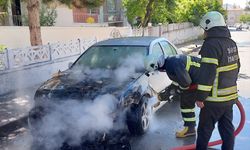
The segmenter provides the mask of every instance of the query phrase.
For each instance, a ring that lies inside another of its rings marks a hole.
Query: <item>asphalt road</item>
[[[161,108],[152,118],[149,132],[143,136],[137,137],[133,137],[131,140],[131,145],[133,150],[166,150],[175,147],[183,145],[191,144],[195,142],[195,137],[188,138],[184,139],[175,139],[175,131],[179,129],[182,125],[178,102],[175,103],[168,103]],[[240,99],[245,109],[247,118],[245,126],[243,130],[236,139],[235,150],[248,150],[250,146],[250,107],[250,94],[249,90],[250,80],[250,31],[231,31],[232,37],[238,44],[241,62],[241,66],[240,75],[238,82],[239,95],[241,96]],[[7,150],[28,150],[32,139],[27,128],[24,126],[19,128],[15,131],[10,133],[5,137],[0,137],[0,149]],[[235,106],[234,113],[234,123],[237,127],[240,117],[238,111]],[[22,102],[29,101],[32,96],[32,92],[25,96],[18,96],[23,98]],[[215,130],[211,139],[211,141],[219,138],[218,130]],[[12,116],[14,116],[26,111],[19,110]],[[12,97],[12,101],[9,101],[9,103],[16,102]],[[198,118],[199,111],[198,107],[196,113]],[[219,149],[221,147],[216,145],[215,149]],[[7,100],[11,96],[6,96]],[[27,109],[32,106],[27,107],[22,108]]]

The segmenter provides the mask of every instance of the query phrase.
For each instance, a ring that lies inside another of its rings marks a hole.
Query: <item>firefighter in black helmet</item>
[[[232,39],[229,31],[225,23],[223,16],[219,12],[215,11],[211,11],[204,15],[201,20],[200,25],[204,30],[205,40],[201,48],[200,53],[201,57],[200,76],[198,80],[198,86],[196,98],[196,102],[197,106],[201,108],[199,119],[197,143],[196,144],[196,150],[207,150],[209,140],[216,123],[218,122],[218,127],[220,135],[223,141],[222,150],[233,150],[234,146],[234,127],[232,123],[233,115],[233,105],[238,98],[237,91],[237,87],[236,82],[239,71],[240,65],[238,51],[236,44]]]

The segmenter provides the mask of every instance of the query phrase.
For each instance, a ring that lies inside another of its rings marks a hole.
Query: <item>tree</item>
[[[155,6],[153,7],[158,8],[154,10],[152,14],[151,22],[154,24],[163,23],[172,23],[176,21],[175,15],[174,12],[176,6],[176,2],[171,0],[170,1],[168,0],[165,0],[161,1],[157,1],[155,2]]]
[[[223,8],[221,3],[217,0],[178,0],[177,3],[175,14],[176,16],[177,22],[186,22],[186,21],[194,23],[194,25],[198,25],[202,16],[209,11],[218,11],[222,13],[224,15],[226,15],[226,11]]]
[[[42,45],[41,33],[40,24],[39,14],[40,2],[39,0],[28,0],[27,3],[28,15],[28,19],[30,34],[30,41],[32,46],[38,45]]]
[[[240,16],[240,21],[244,23],[246,23],[250,22],[250,14],[244,14]]]
[[[7,11],[8,5],[8,0],[0,0],[0,12],[2,11],[6,12],[4,11]]]
[[[171,10],[174,10],[175,2],[175,0],[123,0],[123,5],[126,10],[126,14],[128,19],[128,21],[132,26],[135,25],[139,26],[146,27],[149,22],[153,22],[155,24],[168,22],[172,22],[172,19],[174,15],[171,15]],[[137,22],[136,24],[136,19],[140,21],[139,23]]]
[[[246,11],[250,11],[250,1],[247,1],[246,4],[246,6],[244,10]]]
[[[148,0],[123,0],[123,5],[126,10],[126,15],[129,23],[133,26],[133,25],[137,25],[137,26],[141,25],[141,18],[143,18],[144,17],[147,4]]]

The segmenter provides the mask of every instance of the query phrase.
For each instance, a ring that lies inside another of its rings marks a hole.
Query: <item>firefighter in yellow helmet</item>
[[[223,141],[222,150],[233,150],[234,146],[234,127],[232,123],[233,115],[233,105],[238,98],[236,82],[239,71],[240,65],[238,51],[236,44],[232,39],[229,31],[225,23],[224,18],[219,12],[215,11],[211,11],[204,15],[201,20],[200,25],[204,30],[204,42],[200,50],[201,60],[200,73],[199,78],[197,82],[198,86],[196,97],[196,105],[201,108],[199,119],[199,123],[197,133],[198,134],[196,146],[196,150],[206,150],[208,145],[209,140],[216,123],[218,123],[218,127],[220,135]]]

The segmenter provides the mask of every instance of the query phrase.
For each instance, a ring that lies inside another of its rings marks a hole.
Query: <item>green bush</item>
[[[45,5],[42,5],[40,11],[40,25],[43,26],[54,26],[56,22],[57,14],[56,9],[54,8],[50,8]],[[23,25],[28,25],[28,17],[26,16],[22,16]]]
[[[43,26],[54,26],[54,25],[56,22],[57,13],[55,9],[56,8],[49,8],[44,5],[42,5],[40,12],[40,25]]]
[[[240,16],[240,21],[244,23],[246,23],[250,22],[250,14],[244,14]]]
[[[5,45],[1,44],[0,45],[0,53],[4,52],[7,47]]]

